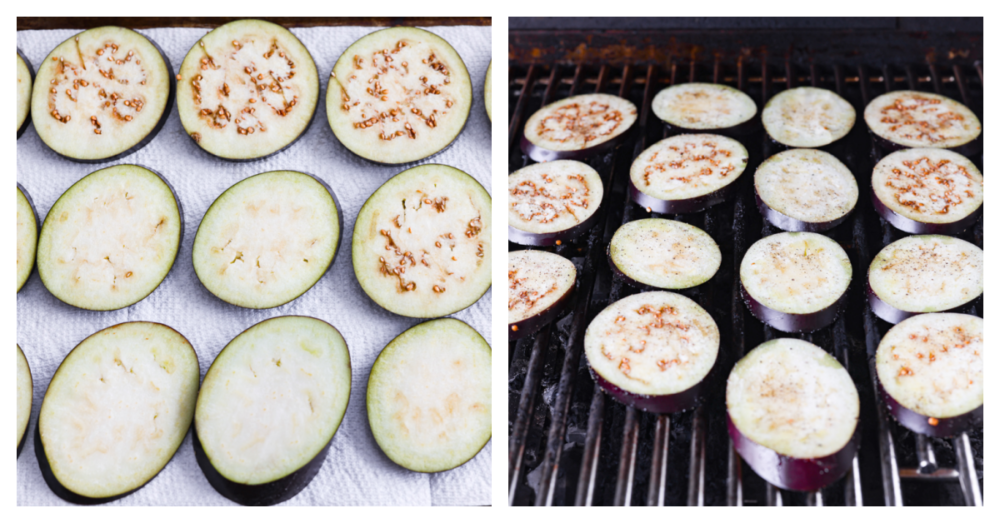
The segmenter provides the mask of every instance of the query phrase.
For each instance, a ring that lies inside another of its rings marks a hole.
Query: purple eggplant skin
[[[755,186],[754,194],[758,209],[762,216],[770,223],[776,227],[784,231],[795,232],[822,232],[833,228],[839,225],[849,218],[854,209],[841,217],[835,220],[823,222],[806,222],[788,216],[768,206],[760,197]]]
[[[25,188],[18,182],[17,186],[20,191],[28,202],[33,214],[36,226],[36,245],[38,236],[40,236],[42,222],[39,219],[37,211],[29,194]],[[25,282],[27,286],[27,281],[31,279],[31,277],[37,270],[37,263],[33,263],[32,271]],[[24,442],[22,439],[22,446]]]
[[[17,48],[17,53],[25,64],[30,74],[32,81],[32,86],[35,79],[35,71],[31,63],[19,48]],[[29,110],[24,122],[17,132],[17,138],[19,139],[27,129],[32,119],[30,108],[30,103],[29,105]]]
[[[680,200],[661,200],[648,195],[639,190],[630,178],[629,183],[629,189],[632,200],[649,212],[668,214],[683,214],[700,212],[710,207],[723,202],[737,193],[736,180],[715,191],[698,197]]]
[[[885,205],[878,197],[873,188],[871,194],[873,204],[879,215],[896,228],[907,233],[916,234],[957,235],[975,223],[980,217],[982,213],[982,205],[974,212],[962,219],[948,223],[929,223],[917,221],[899,214]]]
[[[820,458],[803,459],[784,456],[751,440],[739,431],[727,412],[728,431],[733,443],[733,447],[758,475],[773,485],[783,489],[799,491],[815,491],[830,485],[851,470],[853,459],[857,452],[860,439],[860,432],[857,427],[848,443],[842,448],[831,454]]]
[[[813,332],[833,323],[846,306],[848,293],[844,292],[835,303],[817,312],[805,314],[786,313],[772,309],[764,305],[750,295],[741,282],[740,288],[742,299],[755,318],[779,331],[791,333]]]
[[[523,153],[533,160],[540,163],[549,161],[562,160],[571,160],[584,161],[589,158],[603,154],[611,151],[631,135],[632,130],[630,129],[612,139],[594,146],[578,150],[558,151],[549,150],[535,144],[529,140],[522,134],[520,142],[520,147]]]
[[[571,309],[576,291],[576,287],[574,282],[574,287],[567,292],[554,303],[540,313],[520,321],[508,325],[508,341],[512,341],[530,336],[536,333],[547,325],[554,322]]]
[[[599,208],[596,212],[582,222],[568,229],[549,233],[534,233],[523,231],[512,226],[508,225],[508,240],[519,245],[546,247],[570,242],[583,236],[600,221],[601,209]]]
[[[889,411],[899,424],[912,431],[921,434],[934,437],[952,437],[975,426],[982,424],[983,420],[983,405],[966,413],[948,418],[932,418],[909,409],[901,404],[887,392],[879,380],[878,385],[879,392]],[[930,420],[935,420],[933,426]]]
[[[870,281],[866,279],[866,292],[868,300],[873,312],[880,318],[891,324],[897,324],[908,318],[925,313],[923,312],[910,312],[898,309],[879,298],[870,285]],[[954,308],[942,311],[931,311],[936,313],[957,312],[961,311],[967,304],[975,299],[975,298]]]
[[[720,361],[722,356],[721,351],[716,355],[716,359],[708,373],[701,381],[687,389],[676,393],[660,395],[646,395],[633,393],[611,383],[594,370],[588,363],[588,370],[596,385],[615,400],[627,406],[631,406],[643,411],[658,414],[667,414],[683,412],[697,407],[703,399],[712,389],[721,370]]]
[[[957,153],[967,157],[971,157],[982,152],[983,152],[983,136],[981,132],[977,138],[965,144],[952,148],[946,149]],[[877,134],[869,128],[869,132],[884,154],[889,154],[889,153],[911,148],[891,141]]]

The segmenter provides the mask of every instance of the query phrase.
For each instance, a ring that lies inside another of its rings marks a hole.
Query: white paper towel
[[[373,439],[366,416],[365,393],[369,372],[380,350],[399,333],[421,321],[389,314],[366,296],[356,281],[352,267],[350,244],[355,218],[364,202],[380,185],[404,168],[377,166],[353,156],[333,136],[326,119],[325,94],[330,71],[342,52],[354,41],[377,28],[357,27],[292,28],[316,61],[322,89],[315,119],[306,134],[290,148],[265,160],[236,164],[215,158],[200,150],[183,131],[175,106],[159,136],[139,152],[108,164],[86,165],[62,159],[42,144],[32,127],[17,142],[17,180],[28,190],[41,220],[61,194],[84,175],[109,165],[129,162],[147,166],[162,174],[173,186],[184,209],[184,236],[175,266],[159,288],[138,304],[115,312],[88,312],[66,305],[51,295],[34,273],[17,296],[17,339],[31,367],[34,384],[34,401],[27,442],[17,464],[17,499],[20,506],[65,504],[48,489],[39,470],[32,438],[41,402],[50,379],[63,358],[77,343],[100,329],[126,321],[153,321],[167,324],[186,336],[198,353],[202,377],[224,345],[251,325],[276,316],[296,314],[318,317],[337,327],[349,345],[353,370],[352,391],[348,409],[321,470],[309,486],[286,505],[489,505],[491,501],[491,442],[470,462],[452,471],[430,475],[406,471],[386,458]],[[336,191],[344,216],[342,244],[333,268],[305,295],[284,306],[260,312],[222,303],[201,286],[191,264],[191,248],[199,222],[214,199],[234,183],[258,173],[279,169],[300,170],[320,177]],[[442,163],[462,169],[490,189],[491,161],[491,127],[483,107],[483,80],[491,58],[491,27],[427,27],[448,41],[461,55],[473,80],[474,99],[468,123],[452,148],[424,163]],[[170,463],[143,489],[111,504],[118,505],[232,505],[209,485],[195,461],[190,433]],[[208,29],[165,28],[139,31],[161,46],[176,73],[186,53]],[[36,68],[53,48],[76,32],[70,30],[18,31],[18,46]],[[490,342],[490,291],[477,304],[453,316],[468,323]]]

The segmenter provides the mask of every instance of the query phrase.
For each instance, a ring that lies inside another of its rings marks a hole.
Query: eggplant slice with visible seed
[[[157,135],[167,120],[175,91],[175,80],[169,61],[157,45],[146,37],[134,31],[119,27],[105,26],[87,30],[63,42],[52,51],[40,66],[34,83],[31,104],[32,121],[42,142],[59,155],[71,160],[86,163],[102,163],[124,157],[141,149]]]
[[[967,156],[982,152],[982,126],[980,121],[968,107],[950,98],[933,93],[903,90],[888,92],[873,99],[865,109],[864,118],[869,129],[881,146],[890,151],[906,148],[946,148]]]
[[[809,148],[826,146],[846,136],[855,123],[856,114],[852,105],[833,91],[812,87],[799,87],[783,91],[770,99],[762,110],[762,120],[765,130],[775,142],[790,147]]]
[[[30,62],[18,48],[17,51],[17,125],[18,129],[17,134],[17,138],[21,137],[27,128],[30,121],[28,117],[30,112],[33,80],[35,75],[34,70]]]
[[[470,306],[486,293],[491,284],[491,198],[482,185],[469,175],[452,167],[436,164],[426,164],[403,171],[382,185],[365,203],[357,216],[352,241],[353,268],[358,281],[368,296],[380,306],[398,315],[421,318],[432,318],[451,314]]]
[[[491,101],[492,83],[491,79],[492,61],[488,67],[488,68],[484,84],[484,99],[486,110],[487,116],[491,121],[491,109],[492,105]]]
[[[472,460],[492,438],[491,348],[477,331],[463,322],[452,318],[443,318],[419,324],[400,334],[381,351],[372,368],[368,383],[366,401],[368,417],[373,436],[387,457],[402,467],[417,472],[433,473],[452,469]]]
[[[628,100],[616,96],[604,94],[587,94],[570,97],[545,106],[533,114],[526,123],[520,145],[522,151],[532,159],[538,162],[557,160],[581,160],[610,151],[625,138],[627,132],[636,121],[638,114],[636,106]]]
[[[316,318],[297,316],[282,316],[260,322],[234,338],[219,354],[206,374],[195,408],[195,432],[193,441],[197,462],[210,483],[222,496],[242,505],[273,505],[290,499],[303,490],[320,470],[346,410],[351,390],[352,370],[348,346],[336,328]]]
[[[31,413],[33,397],[33,382],[30,367],[19,345],[17,345],[17,432],[18,436],[17,451],[18,458],[23,449],[24,445],[27,440],[24,436],[26,435]]]
[[[273,171],[256,175],[234,184],[216,199],[203,218],[195,238],[192,255],[195,273],[206,288],[222,300],[238,306],[259,309],[275,307],[290,302],[312,288],[332,265],[340,244],[342,216],[340,207],[332,190],[318,178],[297,171]]]
[[[609,266],[629,284],[642,290],[674,289],[685,289],[700,285],[711,279],[719,269],[722,259],[721,251],[712,237],[699,228],[682,222],[656,218],[649,218],[629,222],[620,227],[615,233],[608,246]]]
[[[18,183],[17,208],[17,288],[18,293],[30,277],[35,264],[39,233],[38,218],[31,200],[26,190]]]
[[[181,444],[191,423],[198,391],[200,374],[197,356],[192,346],[181,334],[162,324],[146,322],[130,322],[109,327],[86,338],[67,355],[51,380],[43,400],[35,434],[35,450],[45,483],[62,499],[76,504],[100,504],[119,499],[144,486],[165,467]]]
[[[543,251],[522,250],[508,253],[508,340],[514,340],[529,336],[555,320],[572,306],[572,298],[576,285],[577,272],[573,263],[559,255]]]
[[[722,84],[694,83],[672,85],[659,92],[653,99],[652,106],[654,114],[666,123],[674,133],[689,133],[710,132],[714,134],[733,135],[744,135],[753,130],[759,123],[756,104],[748,95],[737,89]]]
[[[595,225],[598,219],[598,210],[603,200],[604,188],[600,175],[590,165],[570,160],[559,160],[527,166],[508,176],[508,240],[523,245],[548,246],[579,238]]]
[[[368,34],[352,44],[339,58],[332,71],[326,97],[328,121],[335,136],[348,150],[364,159],[383,164],[401,164],[413,162],[436,155],[452,144],[463,130],[470,112],[473,96],[471,79],[462,59],[447,41],[428,31],[412,27],[393,27]]]
[[[261,20],[238,20],[220,26],[205,35],[190,50],[182,63],[178,77],[178,112],[185,131],[201,149],[217,157],[232,161],[258,160],[282,151],[304,135],[314,117],[320,94],[320,87],[316,65],[307,49],[291,32],[281,26]]]
[[[859,196],[858,184],[850,170],[834,156],[824,151],[809,149],[791,149],[770,157],[759,166],[754,176],[755,195],[758,208],[767,221],[784,231],[801,232],[819,232],[831,229],[846,220],[855,207]]]
[[[183,230],[180,204],[168,183],[158,174],[142,166],[122,164],[95,171],[71,186],[54,204],[44,221],[38,243],[37,262],[39,275],[46,288],[59,300],[79,308],[102,311],[119,309],[136,303],[152,293],[168,274],[176,258]]]

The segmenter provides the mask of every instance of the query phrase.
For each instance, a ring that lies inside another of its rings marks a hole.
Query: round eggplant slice
[[[374,363],[368,382],[366,401],[369,421],[374,438],[382,450],[393,462],[412,471],[430,473],[453,469],[473,459],[492,437],[491,375],[491,347],[473,328],[456,319],[444,318],[419,324],[400,334],[384,348]]]
[[[453,143],[463,129],[468,118],[473,98],[471,79],[461,58],[448,42],[433,33],[413,27],[393,27],[368,34],[351,45],[341,56],[333,68],[326,97],[327,117],[335,137],[349,150],[360,157],[377,163],[398,164],[414,162],[437,154]]]
[[[779,488],[802,491],[814,491],[830,485],[850,470],[860,439],[858,430],[859,396],[850,376],[837,360],[817,346],[801,340],[780,338],[762,344],[749,353],[734,366],[727,383],[726,394],[729,433],[735,449],[759,476]]]
[[[960,154],[940,149],[906,149],[889,154],[877,164],[872,175],[872,194],[874,206],[881,216],[895,227],[906,232],[920,234],[958,234],[978,220],[982,212],[983,196],[983,176],[972,162]]]
[[[26,441],[25,435],[26,435],[30,417],[33,397],[33,382],[30,367],[19,345],[18,344],[17,349],[17,453],[18,457]]]
[[[740,90],[720,84],[699,83],[676,84],[662,90],[653,98],[652,107],[654,114],[670,126],[674,131],[684,133],[709,132],[721,134],[745,134],[752,129],[757,108],[753,100]]]
[[[195,273],[208,290],[224,301],[242,307],[261,309],[275,307],[292,301],[314,286],[333,263],[341,238],[341,212],[331,189],[314,176],[294,171],[274,171],[256,175],[237,183],[225,191],[206,212],[195,238],[192,256]]]
[[[826,152],[812,149],[793,149],[771,156],[759,166],[754,176],[755,194],[758,208],[767,221],[784,231],[803,232],[818,232],[828,230],[842,223],[855,207],[859,196],[858,184],[850,170],[834,156]]]
[[[587,164],[570,160],[560,160],[530,165],[511,174],[508,178],[508,235],[510,241],[523,245],[548,246],[579,238],[595,225],[598,219],[598,210],[604,196],[604,187],[600,175]]]
[[[178,110],[185,132],[205,151],[219,158],[234,161],[257,160],[274,154],[288,147],[304,134],[314,116],[320,92],[317,68],[305,46],[288,30],[278,25],[260,20],[239,20],[219,26],[200,39],[190,50],[182,63],[178,77]]]
[[[598,314],[586,329],[584,347],[592,377],[603,390],[621,403],[654,413],[672,413],[688,410],[697,405],[710,386],[709,374],[716,367],[721,335],[713,318],[695,302],[681,295],[669,292],[658,291],[636,294],[613,303]]]
[[[18,126],[17,136],[19,139],[27,128],[29,121],[28,117],[30,110],[30,104],[32,92],[32,84],[34,77],[34,71],[29,60],[23,54],[19,48],[17,54],[17,128]]]
[[[426,164],[406,170],[386,182],[366,201],[356,220],[352,242],[353,267],[360,285],[371,299],[390,312],[409,317],[432,318],[451,314],[473,305],[491,286],[491,198],[484,188],[468,174],[452,167],[436,164]]]
[[[37,215],[29,196],[24,188],[19,183],[17,189],[18,193],[17,198],[17,287],[18,293],[30,276],[35,263],[39,232]]]
[[[609,243],[608,252],[610,265],[627,283],[644,290],[667,289],[684,289],[700,285],[713,277],[720,267],[722,259],[721,251],[711,236],[697,227],[681,222],[656,218],[648,218],[626,223],[617,230]]]
[[[966,155],[976,154],[982,150],[982,126],[979,120],[968,107],[950,98],[933,93],[913,91],[892,91],[877,97],[871,101],[865,109],[864,118],[871,132],[877,137],[880,144],[889,150],[897,150],[905,147],[918,148],[947,148]]]
[[[754,316],[765,324],[784,332],[808,332],[817,330],[831,324],[846,304],[847,292],[852,276],[852,267],[847,254],[839,244],[827,237],[816,233],[780,233],[765,237],[753,244],[743,258],[740,269],[741,290],[744,301]]]
[[[725,200],[736,192],[736,181],[743,172],[748,162],[748,153],[745,147],[737,141],[723,136],[708,134],[683,134],[664,139],[642,152],[633,162],[630,172],[630,190],[633,201],[651,212],[675,214],[699,212]]]
[[[87,30],[63,42],[52,51],[40,66],[34,83],[31,104],[32,121],[41,140],[57,154],[71,160],[87,163],[102,163],[126,156],[139,150],[153,139],[167,121],[174,95],[175,81],[169,61],[155,43],[139,33],[121,27],[105,26]]]
[[[485,106],[488,118],[491,120],[491,96],[492,86],[491,75],[492,61],[488,67],[488,68],[484,84],[484,98]]]
[[[569,160],[582,160],[611,150],[624,138],[625,134],[636,121],[638,113],[636,106],[628,100],[616,96],[604,94],[587,94],[569,97],[541,108],[528,119],[520,144],[521,150],[533,160],[540,162],[564,159]]]
[[[944,312],[959,308],[981,295],[984,288],[984,265],[983,250],[970,243],[953,237],[936,235],[908,236],[883,248],[873,260],[868,271],[868,298],[874,313],[886,321],[894,324],[921,313]]]
[[[762,120],[765,130],[774,141],[789,147],[822,147],[845,137],[854,125],[856,116],[854,108],[849,102],[830,90],[812,87],[800,87],[783,91],[769,100],[762,112]]]
[[[197,399],[194,444],[196,458],[209,483],[223,496],[239,504],[256,506],[273,505],[290,499],[303,490],[320,470],[346,410],[351,390],[352,371],[348,347],[337,329],[323,321],[311,317],[281,316],[258,323],[234,338],[217,357],[208,371]]]
[[[118,499],[142,487],[165,467],[182,442],[192,421],[199,384],[199,365],[194,349],[182,335],[161,323],[131,322],[109,327],[86,338],[67,355],[53,377],[43,399],[35,437],[35,450],[45,481],[55,494],[67,501],[79,504],[98,504]]]
[[[983,319],[975,316],[950,313],[930,313],[906,319],[889,330],[881,341],[876,354],[876,367],[880,391],[889,410],[899,423],[915,432],[936,437],[948,437],[953,436],[982,422],[984,397],[983,336]]]
[[[543,251],[522,250],[508,253],[508,340],[514,340],[529,336],[554,320],[571,307],[576,282],[577,272],[575,266],[568,260],[559,255]]]
[[[180,205],[170,186],[160,175],[144,167],[133,165],[118,165],[93,172],[69,188],[51,208],[42,226],[37,255],[38,272],[44,285],[58,299],[70,305],[89,310],[113,310],[129,306],[148,296],[163,280],[171,269],[179,248],[182,230]]]

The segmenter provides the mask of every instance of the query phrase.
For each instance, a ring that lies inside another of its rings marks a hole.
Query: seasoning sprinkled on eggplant
[[[608,246],[608,255],[611,268],[622,276],[629,283],[644,290],[667,289],[684,289],[703,284],[714,276],[722,263],[722,255],[718,246],[711,236],[697,227],[681,222],[655,218],[631,221],[619,228],[615,233]]]
[[[760,213],[771,223],[782,230],[798,232],[818,232],[830,229],[843,222],[856,205],[859,195],[858,185],[851,171],[834,156],[824,151],[808,149],[794,149],[779,153],[765,160],[758,168],[754,176],[755,195]]]
[[[871,132],[890,150],[906,147],[923,148],[942,148],[955,149],[962,154],[971,155],[981,150],[981,140],[982,126],[979,120],[968,107],[950,98],[934,93],[902,90],[889,92],[873,99],[865,109],[864,118]]]
[[[571,297],[575,289],[577,271],[572,262],[556,254],[540,251],[523,250],[508,253],[508,339],[512,340],[530,336],[557,318],[573,305]]]
[[[597,212],[603,200],[604,188],[600,175],[590,165],[570,160],[558,160],[529,166],[512,173],[508,178],[508,230],[509,240],[517,244],[546,246],[579,238],[595,225],[598,217]]]
[[[521,150],[535,161],[542,162],[562,159],[580,160],[609,151],[618,144],[638,118],[638,111],[635,105],[626,99],[606,94],[587,94],[573,96],[548,105],[535,112],[526,122],[521,143]]]
[[[762,110],[762,121],[765,129],[772,139],[781,144],[790,147],[821,147],[832,143],[846,136],[855,123],[856,114],[852,105],[833,91],[812,87],[799,87],[783,91],[770,99]]]

